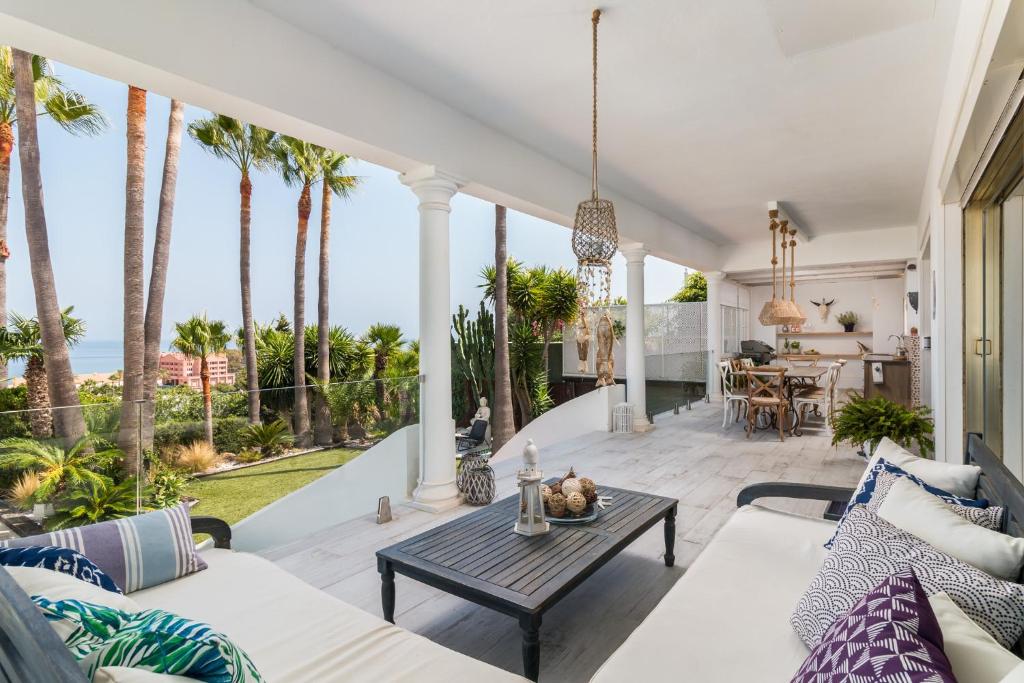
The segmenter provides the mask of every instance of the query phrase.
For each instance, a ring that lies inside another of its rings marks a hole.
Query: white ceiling
[[[764,230],[766,201],[781,200],[792,217],[816,235],[915,223],[960,0],[606,0],[600,35],[600,142],[602,183],[721,244],[744,241]],[[373,0],[249,1],[254,4],[576,170],[590,172],[590,3],[579,0]]]

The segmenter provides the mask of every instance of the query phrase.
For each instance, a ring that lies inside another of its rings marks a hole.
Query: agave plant
[[[294,436],[289,432],[287,423],[283,420],[278,419],[269,423],[249,425],[244,434],[243,440],[246,445],[259,451],[263,457],[270,457],[280,454],[287,447],[294,443]]]
[[[51,529],[61,529],[80,526],[134,515],[137,509],[136,504],[137,482],[134,478],[125,480],[118,485],[107,479],[102,478],[97,481],[90,481],[79,488],[70,491],[63,498],[50,524]],[[143,492],[144,497],[148,496],[148,490]]]
[[[39,486],[36,492],[36,499],[40,501],[49,500],[69,489],[76,488],[86,484],[100,484],[105,478],[95,470],[110,466],[111,461],[120,457],[120,452],[114,449],[95,450],[96,441],[88,436],[78,440],[67,450],[59,446],[27,438],[11,438],[0,441],[0,468],[36,473],[39,479]]]

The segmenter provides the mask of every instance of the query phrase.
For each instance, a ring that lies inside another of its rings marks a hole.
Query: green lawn
[[[332,449],[308,454],[194,480],[185,489],[184,494],[195,498],[200,502],[192,508],[192,514],[217,517],[230,524],[234,524],[277,499],[325,475],[359,455],[363,451],[348,449]]]

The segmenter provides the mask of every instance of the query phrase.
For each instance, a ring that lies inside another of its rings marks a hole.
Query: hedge
[[[187,422],[168,422],[157,424],[154,434],[154,447],[159,451],[164,451],[181,444],[186,444],[205,439],[205,429],[203,421],[191,421]],[[224,417],[214,419],[213,431],[214,435],[214,446],[218,451],[237,453],[243,448],[243,434],[247,427],[247,419],[243,417]]]

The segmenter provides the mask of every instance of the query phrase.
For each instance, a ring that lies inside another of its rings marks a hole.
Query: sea
[[[79,375],[98,373],[106,373],[111,374],[123,368],[123,342],[119,340],[84,340],[70,350],[71,365],[74,374]],[[13,378],[23,376],[25,364],[22,360],[9,363],[9,376]]]

